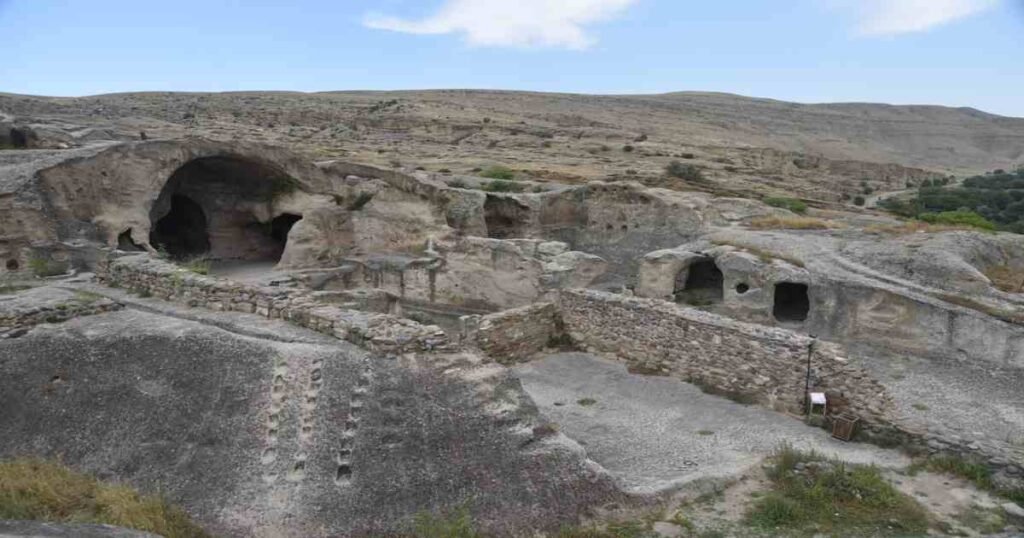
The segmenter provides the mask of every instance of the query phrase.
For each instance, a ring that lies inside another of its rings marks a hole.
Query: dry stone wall
[[[813,343],[811,389],[827,392],[836,412],[846,410],[856,414],[867,423],[888,423],[893,409],[892,402],[884,387],[859,368],[848,365],[835,346],[786,330],[755,325],[662,301],[623,296],[590,290],[566,290],[561,293],[560,308],[568,334],[580,344],[619,355],[636,371],[673,376],[698,385],[709,391],[795,413],[802,413],[809,347]]]
[[[475,346],[497,362],[506,365],[522,362],[551,346],[562,333],[562,326],[559,314],[553,303],[539,303],[482,316],[472,315],[460,317],[462,343]]]
[[[298,325],[337,337],[379,352],[404,352],[447,349],[452,345],[440,327],[422,325],[414,321],[390,315],[349,310],[319,302],[309,291],[287,288],[251,286],[193,273],[172,263],[145,255],[136,255],[100,262],[96,269],[97,279],[108,285],[120,287],[166,300],[218,311],[233,311],[256,314],[273,319],[285,319]]]
[[[0,308],[0,338],[12,338],[20,336],[33,326],[44,323],[59,323],[76,317],[92,315],[118,310],[123,307],[118,303],[106,298],[74,294],[70,294],[66,299],[62,296],[53,301],[43,296],[40,300],[19,301],[12,307],[6,307]]]

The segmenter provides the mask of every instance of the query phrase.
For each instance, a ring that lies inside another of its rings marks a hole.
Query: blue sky
[[[294,0],[290,2],[193,0],[150,2],[119,0],[0,0],[0,30],[4,43],[0,71],[0,91],[52,95],[84,95],[122,91],[189,90],[195,91],[486,88],[595,93],[650,93],[685,90],[718,91],[804,102],[860,101],[970,106],[991,112],[1024,117],[1024,0],[491,0]]]

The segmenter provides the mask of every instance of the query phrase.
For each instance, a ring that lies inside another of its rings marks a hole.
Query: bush
[[[467,188],[466,182],[460,179],[454,179],[447,182],[448,187],[463,189]]]
[[[684,164],[678,161],[673,160],[666,167],[666,173],[667,175],[688,181],[704,181],[703,173],[700,168],[695,165],[689,164]]]
[[[623,146],[623,151],[628,153],[634,151],[634,146],[628,144]]]
[[[443,516],[437,516],[427,513],[416,514],[413,525],[413,537],[418,538],[483,538],[476,530],[467,508],[464,507]]]
[[[804,214],[807,209],[807,205],[803,201],[793,198],[775,197],[771,197],[763,200],[767,205],[787,209],[795,213]]]
[[[947,211],[939,213],[922,213],[917,217],[923,221],[931,224],[962,225],[992,231],[996,229],[995,224],[989,221],[980,215],[972,211],[966,210],[958,210],[956,211]]]
[[[155,533],[170,538],[199,538],[208,536],[202,529],[195,525],[181,509],[173,507],[157,496],[144,496],[126,486],[102,483],[89,476],[75,472],[61,464],[32,459],[19,459],[0,463],[0,519],[109,524]]]
[[[867,200],[863,197],[865,196],[858,195],[854,197],[853,201],[854,205],[859,206],[864,206]]]
[[[827,229],[839,227],[839,225],[830,221],[808,217],[761,217],[752,219],[747,224],[749,228],[756,229]]]
[[[183,268],[194,273],[202,275],[208,275],[210,270],[211,263],[208,258],[201,256],[186,260],[181,264]]]
[[[515,177],[515,173],[512,169],[502,166],[495,165],[497,166],[492,166],[480,172],[480,176],[486,178],[502,180],[510,180]]]
[[[66,262],[56,261],[46,257],[32,257],[29,261],[29,266],[34,275],[38,277],[48,277],[66,274],[69,269],[69,264]]]
[[[351,211],[356,211],[360,210],[368,203],[372,200],[374,194],[369,192],[362,192],[357,195],[357,197],[349,204],[348,209]]]
[[[482,185],[481,189],[487,192],[523,192],[526,187],[522,184],[517,182],[497,180]]]

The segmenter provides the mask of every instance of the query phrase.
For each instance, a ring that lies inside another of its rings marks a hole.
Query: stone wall
[[[20,336],[33,326],[44,323],[59,323],[75,317],[93,315],[122,309],[122,305],[109,299],[82,293],[67,292],[63,290],[29,290],[24,293],[24,299],[17,298],[8,305],[0,305],[0,338],[12,338]]]
[[[461,316],[460,321],[462,332],[462,343],[476,346],[500,364],[506,365],[522,362],[549,347],[563,334],[561,320],[554,303],[539,303],[482,316],[477,315]]]
[[[871,425],[891,422],[892,402],[884,387],[859,368],[849,365],[834,346],[791,331],[740,322],[724,317],[662,301],[623,296],[590,290],[566,290],[561,293],[560,307],[567,332],[578,343],[605,352],[617,353],[637,372],[672,376],[698,385],[708,391],[794,413],[802,413],[809,347],[813,343],[811,390],[827,392],[834,412],[851,411]]]
[[[197,274],[166,261],[146,255],[134,255],[97,263],[96,278],[107,285],[126,288],[141,294],[154,296],[162,299],[217,311],[233,311],[256,314],[273,319],[284,319],[301,326],[329,334],[375,351],[392,352],[444,349],[451,345],[444,333],[439,327],[422,325],[414,321],[386,314],[362,312],[322,303],[311,292],[290,288],[252,286]]]

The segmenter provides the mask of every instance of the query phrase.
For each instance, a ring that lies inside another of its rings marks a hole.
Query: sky
[[[69,96],[129,91],[197,91],[286,90],[304,91],[475,88],[611,94],[716,91],[802,102],[874,102],[968,106],[999,114],[1024,117],[1024,0],[292,0],[286,3],[255,0],[178,0],[159,2],[117,0],[0,0],[0,35],[4,35],[0,64],[0,92]]]

